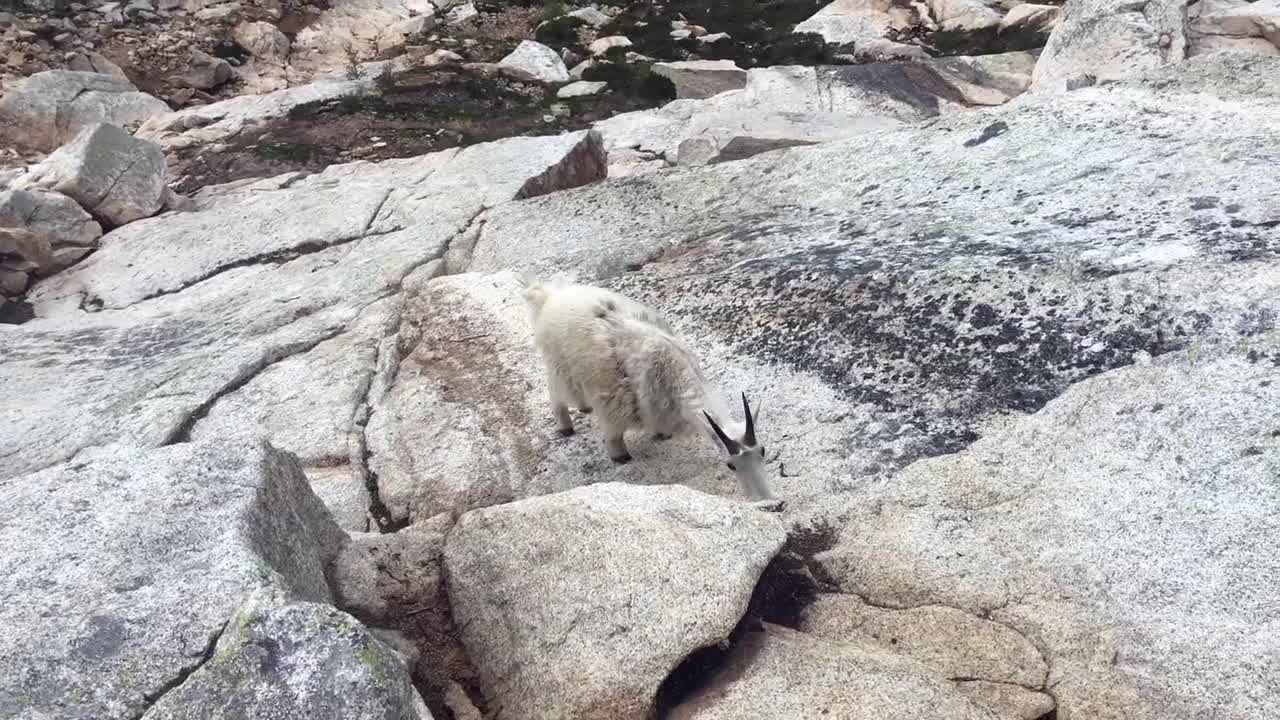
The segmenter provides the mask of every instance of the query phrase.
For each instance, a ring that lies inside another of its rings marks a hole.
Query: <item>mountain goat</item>
[[[756,436],[755,421],[744,393],[742,397],[744,422],[730,422],[729,412],[717,390],[708,384],[695,355],[655,310],[617,293],[602,288],[559,281],[544,282],[524,275],[522,280],[537,345],[545,363],[553,414],[561,436],[575,434],[569,407],[597,415],[610,459],[619,464],[631,460],[623,435],[628,429],[642,429],[662,439],[700,429],[713,444],[722,445],[729,455],[727,464],[735,473],[741,487],[756,500],[773,500],[765,467],[765,449]]]

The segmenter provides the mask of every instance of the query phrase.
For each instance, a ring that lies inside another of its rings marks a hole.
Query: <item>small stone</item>
[[[563,99],[595,95],[604,91],[607,87],[607,82],[599,81],[576,81],[562,87],[557,92],[557,97]]]
[[[699,42],[706,44],[712,44],[724,40],[730,40],[731,36],[727,33],[721,32],[709,34],[698,37]]]
[[[693,35],[688,29],[677,29],[670,32],[670,37],[676,40],[684,40],[689,38]]]
[[[523,40],[514,51],[499,61],[498,66],[506,70],[515,72],[519,76],[545,83],[557,83],[570,81],[570,77],[564,63],[556,52],[545,45],[534,41]]]
[[[606,36],[593,41],[588,48],[592,55],[601,55],[614,48],[619,47],[624,48],[634,45],[626,36]]]
[[[592,7],[587,7],[567,13],[569,16],[577,18],[594,28],[598,28],[606,24],[611,20],[610,16],[596,8]]]
[[[446,16],[446,22],[449,24],[457,24],[468,20],[478,15],[478,11],[473,3],[468,2],[451,9]]]

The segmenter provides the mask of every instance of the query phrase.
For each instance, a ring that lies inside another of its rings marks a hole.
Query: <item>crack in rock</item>
[[[132,716],[130,720],[140,720],[157,703],[168,693],[181,686],[188,678],[212,659],[219,641],[231,621],[227,620],[210,636],[200,657],[194,665],[180,669],[177,675],[163,684],[156,691],[144,694],[144,706],[139,712]]]

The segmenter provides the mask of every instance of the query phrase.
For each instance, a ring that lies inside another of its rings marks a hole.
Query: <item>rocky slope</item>
[[[1280,696],[1279,608],[1280,290],[1280,77],[1272,5],[1125,4],[1072,0],[1055,26],[1036,8],[954,3],[738,9],[737,4],[575,8],[253,5],[118,7],[126,24],[207,21],[210,41],[239,21],[290,29],[288,60],[271,70],[246,59],[217,90],[174,112],[104,66],[34,75],[8,85],[0,111],[26,165],[0,178],[0,539],[0,710],[18,718],[802,718],[1061,719],[1268,718]],[[719,456],[695,439],[631,439],[634,463],[609,462],[589,414],[568,439],[556,433],[517,275],[566,273],[651,303],[690,342],[723,392],[755,400],[780,513],[745,502]],[[493,113],[513,91],[553,118],[541,126],[494,121],[492,137],[555,126],[560,135],[419,140],[392,105],[421,113],[438,91],[489,79],[475,114]],[[574,80],[558,51],[521,44],[529,33],[581,55],[625,23],[633,46],[600,52],[612,98],[593,112],[553,115]],[[1042,53],[999,29],[1039,19],[1055,29]],[[37,18],[102,10],[61,6],[8,19],[10,33]],[[353,71],[327,66],[338,40],[354,48]],[[648,110],[641,86],[681,98]],[[404,134],[370,139],[371,117]],[[436,30],[440,46],[394,42]]]

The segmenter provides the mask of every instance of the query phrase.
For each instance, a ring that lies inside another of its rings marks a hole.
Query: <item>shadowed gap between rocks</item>
[[[705,688],[724,668],[735,647],[749,632],[758,631],[762,622],[796,629],[806,608],[824,591],[833,592],[837,590],[836,585],[813,559],[819,553],[836,546],[839,530],[823,518],[809,525],[789,529],[786,543],[765,569],[753,590],[746,613],[723,642],[693,651],[671,672],[658,689],[650,715],[651,720],[666,720],[673,710]]]

